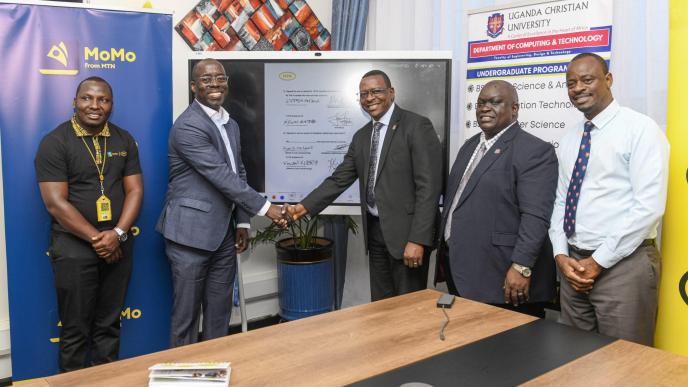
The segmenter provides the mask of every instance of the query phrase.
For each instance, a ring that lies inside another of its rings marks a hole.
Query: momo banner
[[[612,0],[561,0],[471,12],[468,16],[468,31],[465,117],[464,121],[466,139],[479,132],[479,128],[475,116],[475,103],[483,85],[494,79],[501,79],[511,82],[518,91],[520,104],[519,121],[523,129],[557,146],[559,139],[569,127],[580,122],[581,116],[569,101],[565,79],[568,62],[577,54],[584,52],[593,52],[603,57],[609,64],[612,38]]]
[[[125,306],[121,316],[122,328],[121,359],[167,348],[171,291],[170,276],[162,239],[154,227],[165,193],[167,177],[167,139],[172,117],[171,37],[172,19],[169,14],[100,10],[75,6],[29,5],[1,3],[0,8],[0,129],[2,148],[5,234],[7,257],[13,379],[18,380],[56,374],[60,323],[58,316],[53,275],[48,255],[50,218],[41,199],[33,165],[39,143],[43,136],[71,117],[76,87],[80,81],[90,76],[98,76],[107,80],[113,87],[113,112],[109,121],[131,132],[138,144],[145,189],[143,207],[132,231],[135,239],[134,266]]]

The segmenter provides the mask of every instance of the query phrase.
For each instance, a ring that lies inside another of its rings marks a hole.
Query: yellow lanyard
[[[96,155],[95,156],[88,146],[83,136],[81,138],[97,170],[99,177],[99,181],[100,185],[101,193],[104,197],[104,184],[103,186],[104,178],[104,170],[105,166],[106,158],[101,156],[100,147],[98,140],[98,135],[92,137],[93,139],[94,147],[96,151]],[[102,155],[105,155],[107,151],[107,137],[104,137],[104,150]],[[99,163],[100,160],[102,163]],[[100,168],[98,165],[100,164]]]

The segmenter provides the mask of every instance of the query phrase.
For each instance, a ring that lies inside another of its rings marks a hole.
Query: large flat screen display
[[[371,120],[360,106],[357,94],[361,76],[372,69],[380,69],[388,74],[395,90],[395,103],[399,106],[425,116],[431,120],[445,151],[445,164],[450,112],[451,59],[447,53],[431,53],[412,57],[378,53],[376,55],[346,52],[304,53],[271,53],[260,58],[256,53],[233,55],[224,53],[211,56],[222,62],[229,77],[229,93],[224,106],[240,126],[242,154],[250,185],[273,202],[298,202],[323,181],[342,161],[354,133]],[[333,203],[346,206],[359,204],[358,183],[354,184]],[[201,59],[192,56],[188,62],[188,78],[194,65]],[[194,96],[187,90],[189,104]]]

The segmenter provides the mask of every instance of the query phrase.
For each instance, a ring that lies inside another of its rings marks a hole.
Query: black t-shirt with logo
[[[63,123],[44,137],[39,146],[35,161],[36,174],[38,182],[68,182],[68,200],[84,217],[91,224],[100,231],[114,228],[121,214],[124,201],[123,177],[141,173],[137,146],[132,136],[125,130],[108,122],[110,137],[98,136],[100,147],[105,160],[104,175],[104,193],[111,202],[112,219],[108,221],[97,222],[96,202],[101,195],[98,170],[90,153],[86,148],[88,146],[92,154],[96,155],[92,136],[77,137],[71,121]],[[53,228],[60,231],[65,231],[53,218]]]

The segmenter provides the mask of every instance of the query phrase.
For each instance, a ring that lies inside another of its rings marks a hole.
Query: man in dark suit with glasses
[[[388,76],[380,70],[371,70],[363,76],[359,86],[360,106],[370,115],[371,121],[355,133],[344,160],[329,177],[300,203],[289,207],[289,212],[296,219],[307,214],[317,214],[330,204],[343,192],[358,179],[364,232],[370,263],[371,297],[374,301],[427,288],[428,255],[432,249],[439,198],[442,187],[442,149],[437,135],[429,119],[401,108],[394,103],[395,91]]]

